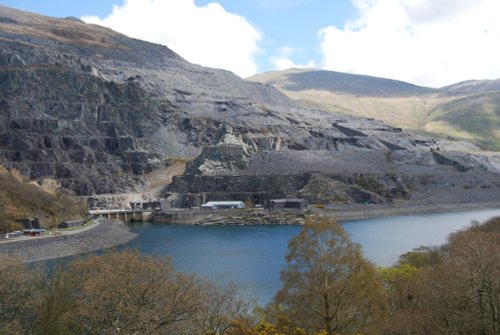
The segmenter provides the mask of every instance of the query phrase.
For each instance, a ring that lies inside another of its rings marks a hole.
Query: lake
[[[300,226],[270,226],[266,225],[248,226],[208,226],[172,225],[163,223],[146,222],[130,224],[131,230],[139,235],[127,245],[139,248],[141,252],[172,257],[178,270],[203,276],[215,281],[221,285],[235,284],[242,297],[255,299],[261,304],[268,302],[281,286],[279,272],[286,264],[284,257],[287,251],[288,241],[300,231]],[[389,266],[398,260],[398,256],[420,246],[433,246],[445,243],[448,235],[452,232],[468,227],[473,220],[482,221],[500,214],[500,209],[449,213],[427,214],[344,222],[343,226],[355,242],[361,244],[366,257],[379,266]]]

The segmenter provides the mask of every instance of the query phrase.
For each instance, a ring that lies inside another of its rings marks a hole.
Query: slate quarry
[[[167,168],[172,160],[183,158],[188,161],[185,173],[178,176],[157,195],[169,198],[172,206],[189,207],[211,200],[243,200],[260,205],[274,197],[297,196],[306,198],[312,203],[390,203],[396,201],[429,201],[437,192],[462,195],[449,200],[460,202],[474,195],[474,201],[500,200],[500,156],[496,153],[483,153],[471,144],[427,137],[389,126],[383,122],[302,107],[272,87],[244,80],[229,72],[190,64],[167,47],[132,39],[108,29],[72,19],[55,19],[0,6],[0,164],[19,171],[34,180],[55,179],[64,187],[81,196],[138,192],[147,188],[146,175]]]

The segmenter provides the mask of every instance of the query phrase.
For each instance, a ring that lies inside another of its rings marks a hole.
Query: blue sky
[[[500,22],[493,13],[500,13],[500,1],[496,0],[242,0],[89,0],[82,1],[54,0],[0,0],[0,4],[56,17],[77,16],[88,22],[104,25],[130,36],[166,45],[193,63],[230,70],[243,77],[265,71],[286,69],[292,67],[309,67],[397,79],[427,86],[438,87],[469,79],[500,79]]]
[[[318,29],[333,24],[341,28],[353,13],[350,0],[279,0],[275,1],[257,0],[222,0],[218,2],[228,11],[242,15],[262,32],[263,38],[261,45],[262,53],[257,55],[260,72],[274,69],[269,60],[274,55],[278,54],[281,48],[288,47],[292,49],[291,53],[296,64],[306,64],[312,60],[319,65],[321,56],[318,46]],[[200,5],[205,5],[214,1],[204,0],[195,2]]]

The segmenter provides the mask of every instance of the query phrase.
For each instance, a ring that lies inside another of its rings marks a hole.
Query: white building
[[[242,209],[246,207],[244,202],[240,201],[209,201],[201,206],[202,209],[208,209],[212,210],[223,209]]]

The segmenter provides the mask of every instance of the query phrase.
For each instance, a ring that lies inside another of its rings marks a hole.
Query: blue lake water
[[[244,298],[253,298],[262,304],[268,302],[281,286],[279,275],[281,269],[286,265],[285,256],[289,240],[301,230],[300,226],[205,226],[175,225],[149,222],[145,223],[135,223],[130,226],[132,231],[138,234],[137,238],[130,242],[128,246],[140,248],[141,252],[172,257],[178,270],[203,276],[213,280],[221,285],[234,284]],[[443,244],[450,233],[468,227],[473,220],[482,221],[500,214],[500,209],[452,213],[428,214],[343,222],[343,225],[353,240],[362,246],[366,257],[379,266],[389,266],[398,260],[399,255],[423,245],[430,246]]]

